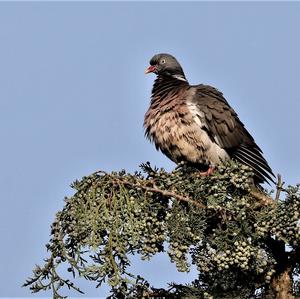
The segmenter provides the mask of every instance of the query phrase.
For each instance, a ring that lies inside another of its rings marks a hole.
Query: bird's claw
[[[214,172],[215,168],[216,167],[210,166],[207,171],[203,172],[200,172],[200,176],[208,176],[212,174]]]

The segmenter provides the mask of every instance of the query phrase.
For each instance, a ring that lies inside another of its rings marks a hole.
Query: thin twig
[[[177,199],[177,200],[187,202],[192,204],[200,208],[204,209],[208,208],[205,205],[191,199],[187,197],[168,191],[157,188],[145,186],[141,184],[136,184],[121,178],[112,177],[112,178],[121,182],[124,184],[137,188],[140,188],[149,192],[159,193],[163,195],[163,196],[170,197]]]
[[[280,174],[279,173],[277,177],[277,181],[276,188],[277,188],[276,192],[275,201],[278,201],[279,200],[281,191],[285,190],[283,188],[284,182],[283,182]]]

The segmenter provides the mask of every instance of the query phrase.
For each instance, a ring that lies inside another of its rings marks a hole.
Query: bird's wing
[[[274,175],[270,167],[264,158],[261,150],[243,124],[239,119],[237,115],[220,92],[211,86],[203,85],[196,86],[196,91],[192,99],[193,103],[199,111],[200,120],[211,139],[227,152],[230,156],[238,161],[251,167],[254,171],[254,173],[260,183],[267,180],[266,179],[273,181],[272,177]]]

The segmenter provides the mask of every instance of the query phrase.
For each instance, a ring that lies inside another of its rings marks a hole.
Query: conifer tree
[[[208,177],[201,177],[198,172],[184,165],[180,165],[173,171],[169,173],[162,169],[153,168],[149,163],[141,164],[141,170],[131,174],[124,171],[108,173],[99,171],[74,182],[72,186],[75,190],[73,197],[65,198],[64,208],[57,213],[51,228],[51,239],[46,246],[49,254],[42,266],[35,266],[32,277],[28,278],[24,286],[28,286],[33,293],[51,289],[55,298],[61,298],[66,295],[68,288],[83,292],[75,285],[78,275],[94,282],[98,288],[105,281],[111,286],[111,294],[109,298],[164,298],[243,299],[248,298],[275,299],[290,299],[300,296],[299,282],[300,242],[300,185],[284,187],[279,175],[275,194],[253,186],[251,168],[231,161],[217,169],[215,173]],[[148,283],[147,278],[128,271],[132,254],[138,254],[143,259],[149,260],[158,252],[164,252],[170,256],[170,262],[175,263],[178,271],[190,271],[189,259],[196,266],[199,273],[198,278],[186,285],[172,283],[164,289],[158,289]],[[73,280],[62,277],[58,269],[65,266],[73,276]]]

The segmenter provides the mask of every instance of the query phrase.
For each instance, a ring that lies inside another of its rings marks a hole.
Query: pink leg
[[[208,176],[212,174],[214,172],[215,168],[216,167],[210,166],[206,172],[200,172],[200,176]]]

